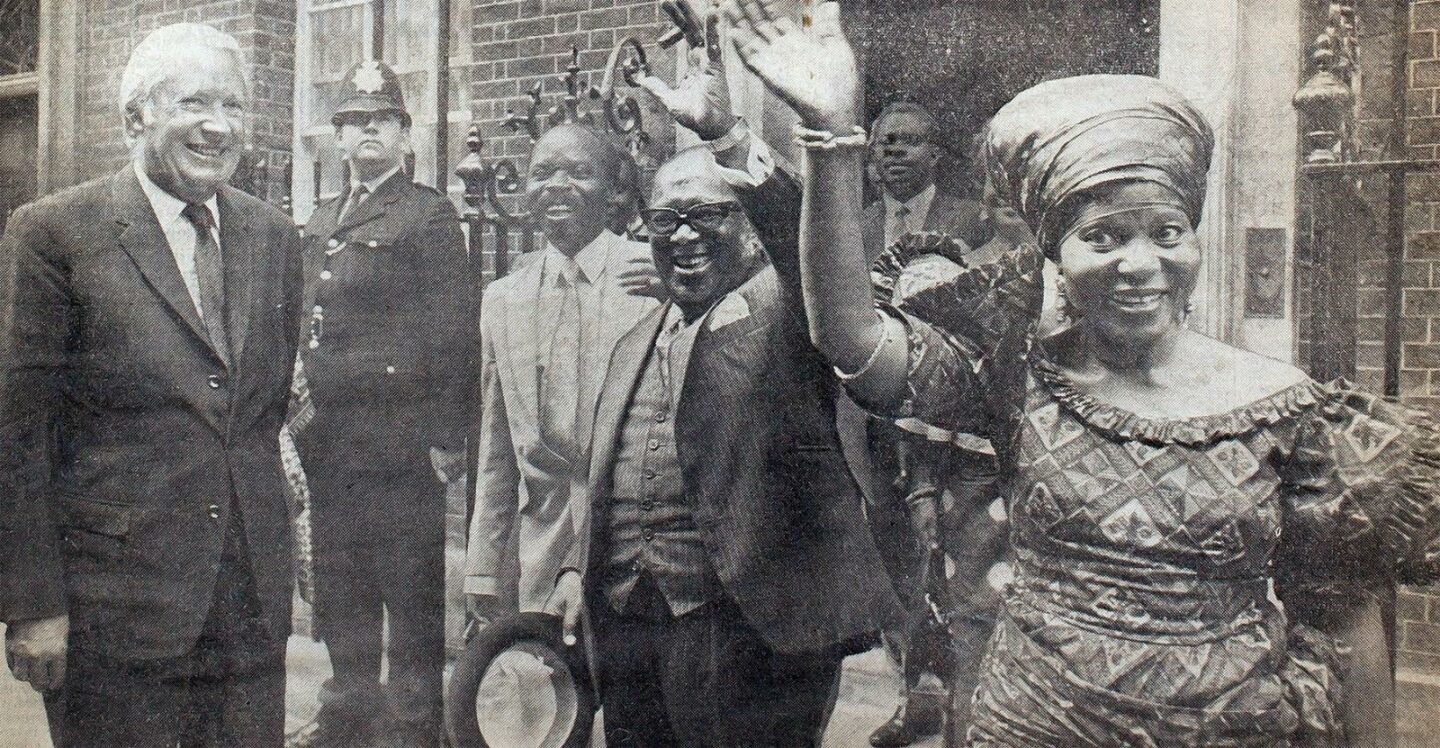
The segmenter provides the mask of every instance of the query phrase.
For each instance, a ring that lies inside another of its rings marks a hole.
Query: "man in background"
[[[136,46],[122,74],[119,105],[131,161],[118,172],[31,203],[14,213],[0,248],[0,491],[16,509],[0,518],[12,558],[0,583],[10,662],[17,677],[45,693],[54,741],[61,746],[282,746],[286,641],[290,628],[292,577],[289,521],[278,439],[290,384],[301,292],[300,247],[295,227],[280,211],[227,185],[242,155],[249,90],[237,41],[206,25],[178,24],[157,29]]]
[[[384,62],[366,61],[352,67],[342,82],[345,96],[332,117],[338,147],[348,166],[348,181],[340,195],[318,205],[305,230],[305,314],[299,353],[314,405],[314,417],[296,439],[310,491],[317,628],[328,649],[334,674],[320,693],[321,708],[313,730],[302,734],[302,746],[434,746],[441,737],[444,607],[445,479],[461,474],[469,401],[468,353],[475,323],[463,236],[452,204],[440,191],[414,183],[404,169],[411,123],[396,74]],[[389,699],[380,689],[382,655],[388,663]],[[388,620],[388,645],[381,637]]]

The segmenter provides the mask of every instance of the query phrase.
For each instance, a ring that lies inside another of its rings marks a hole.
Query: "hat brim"
[[[477,701],[482,683],[492,663],[506,652],[521,652],[538,658],[557,672],[550,682],[557,691],[556,722],[543,744],[560,748],[582,748],[588,744],[596,707],[596,702],[583,653],[578,647],[567,647],[562,642],[562,628],[559,619],[542,613],[518,613],[490,624],[467,642],[465,649],[456,662],[445,701],[446,721],[452,745],[458,748],[490,748],[480,728]],[[567,732],[564,723],[570,722]]]
[[[403,125],[408,128],[411,124],[411,118],[408,112],[402,107],[396,106],[394,101],[386,97],[375,95],[361,95],[347,98],[332,116],[332,124],[338,127],[342,124],[343,115],[353,113],[373,114],[379,112],[393,112],[399,116]]]

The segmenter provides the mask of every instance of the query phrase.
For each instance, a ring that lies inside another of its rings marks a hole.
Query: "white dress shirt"
[[[195,225],[181,213],[188,204],[164,190],[153,182],[138,163],[133,163],[134,168],[142,188],[162,229],[183,281],[194,306],[203,319],[204,311],[201,303],[195,253],[197,240]],[[215,220],[210,232],[218,247],[223,248],[219,232],[220,218],[217,197],[213,194],[205,203]]]

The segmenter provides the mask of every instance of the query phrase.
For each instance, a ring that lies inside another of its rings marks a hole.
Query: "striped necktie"
[[[230,363],[230,344],[226,322],[227,310],[226,304],[223,260],[220,247],[213,234],[214,219],[206,204],[188,204],[181,213],[195,227],[196,235],[195,261],[200,301],[200,313],[212,345],[228,367]]]

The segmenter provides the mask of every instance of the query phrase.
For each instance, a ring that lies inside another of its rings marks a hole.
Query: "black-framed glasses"
[[[640,210],[640,216],[651,235],[666,236],[673,234],[683,224],[687,224],[696,229],[710,231],[719,230],[728,217],[742,210],[742,206],[734,201],[697,204],[682,211],[660,207]]]

